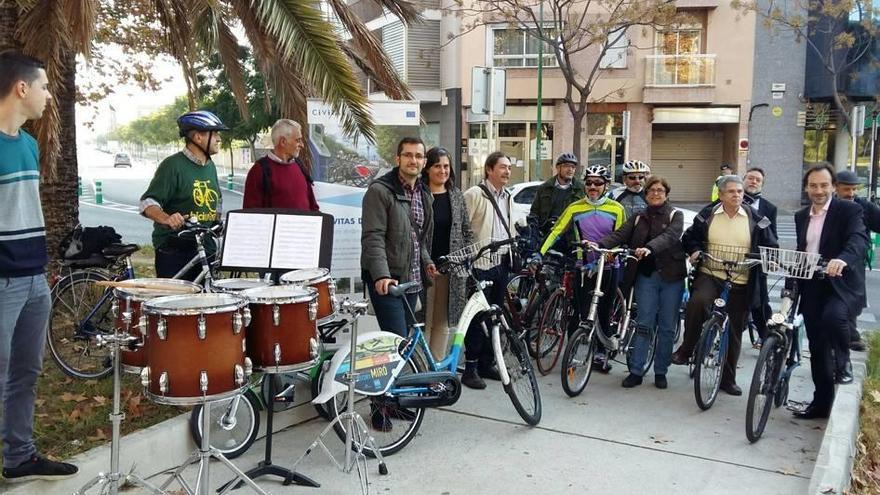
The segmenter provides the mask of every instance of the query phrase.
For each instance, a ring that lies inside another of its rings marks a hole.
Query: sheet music
[[[221,265],[225,266],[248,267],[268,267],[270,261],[272,238],[276,214],[239,214],[229,213],[226,229],[227,234],[224,240]]]
[[[289,215],[278,215],[275,222],[275,237],[272,252],[271,269],[297,269],[318,267],[320,254],[323,218],[319,216]]]

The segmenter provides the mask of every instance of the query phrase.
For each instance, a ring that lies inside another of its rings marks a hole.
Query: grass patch
[[[870,332],[868,340],[869,352],[866,363],[867,373],[860,409],[860,430],[857,442],[857,452],[852,472],[850,495],[875,495],[880,493],[880,331]]]

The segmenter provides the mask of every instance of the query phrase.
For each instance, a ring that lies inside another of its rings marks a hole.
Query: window
[[[627,66],[627,49],[629,45],[629,40],[624,30],[617,30],[609,33],[606,43],[607,47],[599,66],[602,69],[625,69]]]
[[[513,199],[514,202],[520,204],[531,204],[533,203],[537,193],[538,186],[530,186],[525,188],[516,195]]]
[[[587,155],[587,165],[605,165],[610,167],[614,177],[618,177],[618,165],[622,163],[625,141],[623,137],[623,118],[622,113],[588,113],[586,122],[588,138]]]
[[[497,67],[538,67],[538,52],[541,41],[530,34],[529,30],[518,28],[498,28],[491,30],[492,40],[492,64]],[[550,44],[543,42],[543,66],[548,67],[556,67],[557,63],[553,48]]]

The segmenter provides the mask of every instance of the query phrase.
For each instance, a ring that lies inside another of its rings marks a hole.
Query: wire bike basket
[[[759,246],[762,268],[765,273],[777,275],[784,277],[803,279],[811,279],[813,276],[819,264],[821,258],[819,253],[813,253],[777,248]]]
[[[736,246],[713,243],[707,243],[705,254],[701,262],[701,266],[714,272],[723,273],[728,271],[733,274],[743,274],[748,272],[752,266],[747,257],[749,253],[749,247]]]
[[[480,254],[482,249],[494,241],[480,241],[451,252],[446,257],[448,274],[460,277],[464,277],[468,276],[469,270],[469,266],[472,262],[473,267],[484,270],[499,265],[506,253],[494,252],[487,250]]]

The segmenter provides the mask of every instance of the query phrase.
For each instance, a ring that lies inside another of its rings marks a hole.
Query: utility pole
[[[538,77],[537,86],[537,101],[536,124],[536,140],[535,153],[536,155],[535,164],[540,175],[542,154],[541,152],[542,130],[542,83],[543,61],[543,38],[538,38],[538,68],[537,73]],[[539,8],[539,33],[543,28],[543,1],[541,1]],[[525,180],[528,181],[530,177],[526,177]],[[539,179],[543,179],[543,177],[538,176]],[[534,172],[529,172],[534,176]]]

